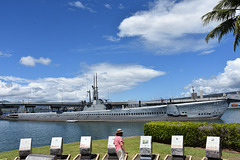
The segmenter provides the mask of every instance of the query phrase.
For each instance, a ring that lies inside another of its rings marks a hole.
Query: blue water
[[[79,142],[81,136],[91,136],[92,140],[103,139],[107,139],[111,135],[115,135],[117,129],[121,127],[124,131],[124,136],[136,136],[143,135],[143,128],[144,122],[138,123],[127,123],[97,122],[68,123],[64,122],[42,122],[20,121],[0,121],[0,152],[6,152],[4,151],[14,150],[19,148],[19,143],[21,138],[32,138],[32,146],[34,147],[50,145],[52,137],[63,137],[63,143]]]
[[[19,143],[21,138],[32,138],[32,146],[35,147],[50,145],[52,137],[63,137],[63,143],[79,142],[81,136],[91,136],[93,140],[102,139],[107,139],[111,135],[115,135],[115,133],[118,128],[123,128],[125,137],[132,136],[138,136],[143,135],[143,127],[146,122],[138,122],[134,123],[128,122],[124,122],[119,123],[115,122],[84,122],[76,123],[54,122],[42,122],[20,121],[0,121],[0,152],[3,152],[11,150],[15,150],[19,148]],[[224,114],[220,120],[209,121],[207,122],[226,123],[240,123],[240,109],[228,109]]]

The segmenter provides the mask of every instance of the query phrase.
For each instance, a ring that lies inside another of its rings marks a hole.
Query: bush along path
[[[144,135],[148,136],[152,136],[153,141],[168,144],[170,144],[172,135],[183,135],[184,137],[184,146],[197,147],[205,148],[206,144],[206,140],[207,136],[216,136],[220,137],[221,141],[221,146],[223,149],[227,149],[240,152],[240,124],[238,123],[225,124],[213,123],[209,123],[203,122],[205,123],[189,122],[167,121],[153,121],[155,122],[150,122],[145,124],[144,127]]]

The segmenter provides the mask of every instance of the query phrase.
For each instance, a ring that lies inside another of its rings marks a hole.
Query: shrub
[[[240,124],[238,123],[225,124],[213,123],[209,123],[203,122],[205,123],[189,122],[167,121],[154,121],[152,122],[146,123],[144,126],[144,135],[151,136],[152,136],[153,141],[158,142],[169,144],[171,143],[171,139],[172,135],[183,135],[184,137],[184,145],[186,146],[197,147],[205,147],[206,143],[206,137],[209,136],[216,136],[220,137],[221,141],[221,147],[224,148],[237,151],[240,151]]]

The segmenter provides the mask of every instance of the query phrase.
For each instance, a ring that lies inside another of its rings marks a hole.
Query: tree
[[[240,39],[240,15],[236,13],[236,12],[240,10],[240,0],[221,0],[213,9],[212,11],[202,16],[202,19],[204,23],[203,25],[206,25],[213,21],[218,21],[223,22],[216,27],[207,35],[205,39],[208,44],[210,38],[212,39],[216,37],[218,37],[218,41],[220,42],[223,36],[229,33],[233,32],[233,36],[235,37],[234,44],[234,51],[236,51],[236,47],[239,45]]]

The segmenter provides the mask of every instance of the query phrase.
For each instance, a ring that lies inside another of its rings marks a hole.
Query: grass
[[[140,137],[128,137],[126,138],[124,137],[126,151],[128,152],[128,160],[132,160],[136,153],[139,153],[140,141]],[[107,139],[103,139],[105,140],[94,140],[92,143],[92,153],[94,154],[98,153],[100,154],[100,158],[99,159],[101,160],[107,151]],[[160,154],[160,160],[163,160],[164,158],[167,154],[171,154],[171,146],[167,144],[156,143],[154,142],[152,146],[154,155],[155,154]],[[73,159],[76,155],[80,153],[80,149],[79,148],[80,144],[79,142],[75,142],[75,143],[64,144],[63,147],[63,154],[71,154],[71,159]],[[185,147],[185,155],[192,155],[193,160],[201,160],[205,155],[205,149],[199,148]],[[223,159],[234,160],[239,160],[240,158],[240,153],[236,153],[223,151],[222,156]],[[15,151],[4,152],[0,153],[0,159],[7,158],[9,159],[7,160],[13,160],[17,155],[18,157],[18,150],[13,150]],[[48,146],[43,146],[45,147],[32,148],[32,153],[46,154],[50,154],[50,147]]]

